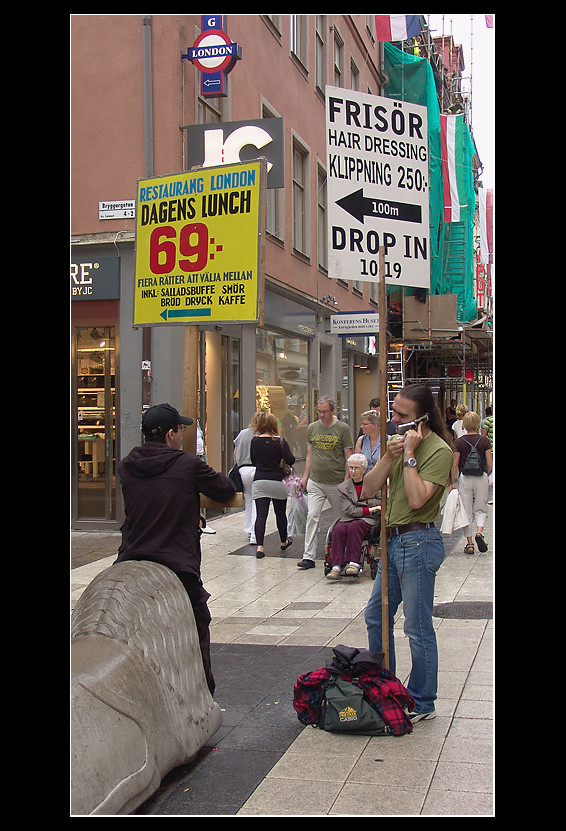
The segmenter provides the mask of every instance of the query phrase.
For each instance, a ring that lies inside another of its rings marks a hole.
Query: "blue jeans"
[[[412,661],[412,667],[407,689],[415,700],[415,712],[432,712],[437,691],[438,657],[436,637],[432,619],[435,577],[445,555],[443,541],[439,529],[433,527],[404,533],[387,539],[388,565],[389,632],[389,668],[395,675],[395,654],[393,634],[394,615],[402,601],[405,620],[404,632],[409,639]],[[381,562],[365,612],[370,651],[381,652],[382,605],[381,598]]]

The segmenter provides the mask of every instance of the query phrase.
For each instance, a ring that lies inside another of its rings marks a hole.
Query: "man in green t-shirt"
[[[307,432],[307,454],[302,481],[303,490],[307,489],[308,499],[308,509],[305,533],[305,544],[303,558],[297,565],[301,570],[315,567],[316,551],[316,540],[322,509],[326,498],[330,504],[335,519],[339,519],[341,514],[340,498],[337,486],[347,478],[347,461],[353,450],[354,445],[350,427],[335,416],[335,402],[327,396],[322,396],[317,403],[318,420],[308,425]]]
[[[385,515],[387,530],[389,638],[389,669],[395,674],[395,656],[393,630],[394,615],[403,602],[404,630],[409,640],[412,666],[407,688],[415,700],[414,712],[408,714],[412,721],[434,718],[437,691],[438,657],[436,637],[432,619],[435,577],[444,557],[444,545],[440,530],[436,525],[440,512],[440,502],[449,477],[453,461],[451,442],[444,419],[428,387],[422,384],[413,384],[402,389],[394,399],[392,421],[398,426],[425,417],[416,427],[390,439],[385,453],[373,469],[365,475],[361,499],[375,496],[389,478],[390,483]],[[370,651],[382,652],[382,611],[381,562],[365,612]]]

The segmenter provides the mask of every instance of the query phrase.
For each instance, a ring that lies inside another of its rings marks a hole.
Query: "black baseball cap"
[[[168,403],[164,403],[150,408],[144,413],[142,420],[142,430],[145,436],[155,435],[159,433],[164,433],[180,424],[187,425],[191,425],[195,422],[189,417],[181,416],[177,410]]]

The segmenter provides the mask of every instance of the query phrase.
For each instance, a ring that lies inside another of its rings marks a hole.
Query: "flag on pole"
[[[458,115],[440,115],[441,129],[442,171],[443,189],[444,222],[460,222],[460,209],[468,206],[465,185],[464,150],[464,114]]]
[[[493,190],[478,187],[478,210],[480,230],[480,260],[482,264],[491,264],[493,260]]]
[[[377,41],[382,42],[389,42],[406,40],[417,36],[421,33],[420,22],[420,15],[413,15],[396,14],[392,15],[375,15]]]

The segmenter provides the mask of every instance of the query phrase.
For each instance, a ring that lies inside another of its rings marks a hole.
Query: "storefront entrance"
[[[111,523],[116,521],[116,326],[75,326],[74,335],[72,371],[75,421],[73,441],[73,458],[74,473],[72,477],[73,495],[73,527],[82,527],[76,523],[99,523],[103,521]]]
[[[240,430],[240,339],[231,335],[221,334],[215,331],[201,331],[200,336],[200,361],[198,385],[199,394],[198,411],[199,425],[203,430],[205,438],[205,450],[208,463],[216,470],[226,473],[233,466],[233,440]]]

